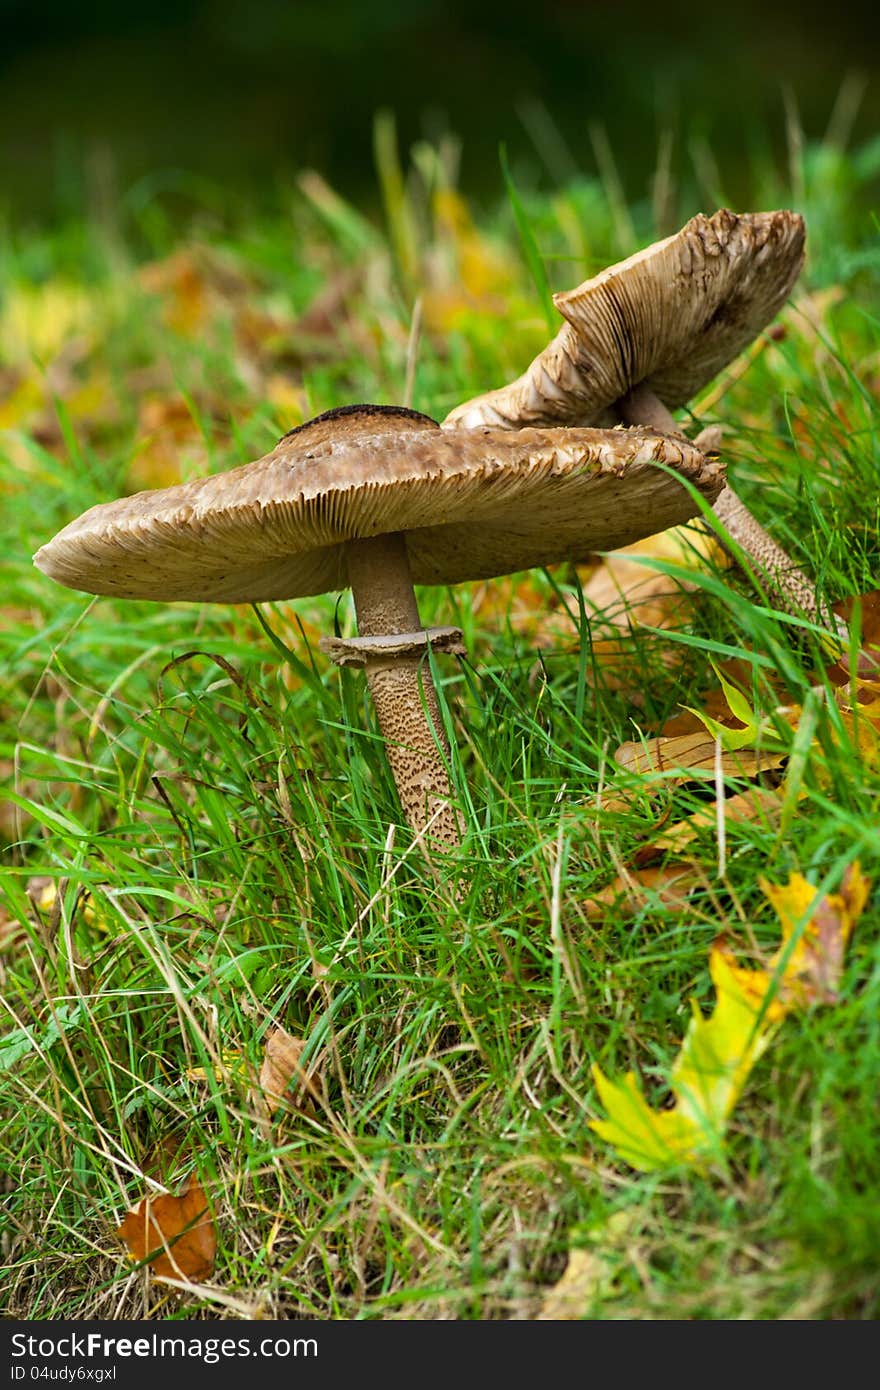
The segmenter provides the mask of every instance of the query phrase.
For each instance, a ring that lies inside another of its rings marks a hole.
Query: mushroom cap
[[[606,269],[573,290],[554,295],[554,302],[566,321],[557,335],[516,382],[468,401],[452,411],[443,424],[520,426],[527,424],[607,424],[616,418],[610,407],[637,385],[644,384],[671,410],[689,401],[773,319],[792,289],[803,262],[805,226],[800,214],[786,210],[737,215],[724,208],[709,217],[701,214],[691,219],[679,232]]]
[[[221,474],[95,506],[67,526],[34,556],[35,565],[61,584],[92,593],[142,599],[253,602],[317,594],[346,587],[345,542],[405,531],[414,583],[443,584],[490,577],[567,559],[577,560],[684,521],[696,514],[699,506],[678,478],[687,478],[710,503],[723,486],[723,469],[682,437],[668,437],[646,430],[552,430],[442,429],[428,417],[393,407],[359,406],[332,411],[290,433],[264,458]]]

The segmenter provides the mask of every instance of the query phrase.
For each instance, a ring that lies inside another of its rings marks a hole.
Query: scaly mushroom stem
[[[821,626],[823,621],[814,586],[804,572],[795,565],[787,553],[758,522],[736,493],[728,485],[716,500],[713,510],[732,538],[746,554],[766,581],[769,595],[783,611],[806,618]]]
[[[727,485],[715,501],[713,510],[738,546],[745,552],[767,584],[769,594],[781,611],[804,617],[817,624],[823,622],[814,586],[806,575],[760,524],[731,487]],[[618,401],[615,408],[624,424],[642,424],[666,433],[681,432],[670,411],[643,382]]]
[[[450,752],[443,731],[441,715],[427,660],[427,643],[420,650],[383,654],[372,652],[366,656],[365,674],[387,749],[387,754],[406,819],[416,834],[424,832],[428,847],[455,848],[461,843],[462,823],[453,805],[445,760]],[[376,538],[348,541],[345,550],[348,574],[354,598],[359,634],[365,638],[418,633],[422,628],[414,593],[405,537],[401,534],[387,534]]]

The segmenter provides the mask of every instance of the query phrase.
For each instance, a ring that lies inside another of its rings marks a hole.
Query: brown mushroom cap
[[[556,561],[583,559],[598,549],[614,548],[692,517],[699,510],[686,489],[657,463],[667,465],[711,501],[723,485],[723,470],[682,437],[668,438],[646,430],[442,429],[429,417],[391,407],[362,406],[330,412],[287,436],[263,459],[217,475],[95,506],[67,526],[33,557],[36,565],[59,583],[88,592],[140,599],[252,602],[291,598],[339,589],[349,583],[344,550],[347,541],[405,532],[413,582],[436,585],[489,577]]]
[[[573,290],[555,295],[553,300],[567,322],[517,381],[460,405],[446,418],[445,425],[520,427],[524,425],[611,424],[618,418],[611,406],[642,383],[671,410],[688,402],[773,319],[790,292],[803,262],[805,230],[801,215],[785,210],[737,215],[723,208],[712,216],[694,216],[679,232],[606,269]]]

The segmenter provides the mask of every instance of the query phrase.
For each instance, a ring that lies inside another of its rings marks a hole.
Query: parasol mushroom
[[[565,322],[556,336],[516,381],[457,406],[444,421],[444,427],[485,425],[516,429],[524,426],[641,424],[662,432],[679,431],[671,411],[689,401],[773,319],[790,292],[803,262],[805,231],[802,217],[788,210],[737,215],[723,208],[712,216],[696,215],[677,233],[610,267],[571,291],[553,296]],[[715,503],[715,512],[731,537],[752,560],[783,609],[820,620],[814,585],[760,524],[728,484]]]
[[[138,494],[94,507],[69,524],[34,556],[36,566],[61,584],[96,594],[166,601],[261,602],[352,588],[359,632],[353,639],[323,638],[320,645],[334,661],[364,668],[406,819],[433,849],[458,845],[462,832],[447,776],[448,751],[426,657],[427,648],[462,653],[460,631],[422,628],[412,584],[449,584],[495,576],[567,559],[584,559],[597,549],[617,546],[693,517],[698,507],[677,478],[655,464],[668,465],[711,501],[723,484],[723,470],[682,437],[671,439],[645,430],[539,429],[441,429],[435,420],[406,408],[357,404],[328,412],[287,434],[274,450],[256,462],[171,488]]]

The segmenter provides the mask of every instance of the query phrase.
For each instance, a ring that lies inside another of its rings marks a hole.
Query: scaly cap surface
[[[639,384],[644,384],[671,410],[686,403],[743,350],[775,316],[790,293],[803,263],[805,228],[801,215],[786,210],[738,215],[722,208],[712,216],[694,216],[679,232],[606,269],[573,290],[554,295],[554,302],[567,322],[518,380],[459,405],[444,421],[444,426],[600,425],[615,423],[613,404]]]
[[[344,551],[346,541],[404,532],[415,583],[444,584],[491,577],[562,560],[577,560],[691,518],[698,508],[678,479],[655,465],[664,464],[686,478],[711,502],[723,485],[723,470],[682,437],[668,438],[645,429],[600,431],[587,429],[442,429],[430,418],[397,408],[361,406],[328,413],[287,436],[264,458],[221,474],[95,506],[67,526],[34,556],[35,564],[59,583],[91,593],[143,599],[251,602],[293,598],[343,588],[348,582]]]

